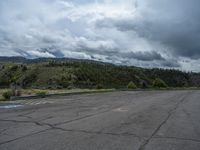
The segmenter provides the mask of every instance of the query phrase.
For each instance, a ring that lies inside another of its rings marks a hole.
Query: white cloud
[[[48,57],[46,58],[50,57],[52,58],[56,57],[48,52],[32,51],[28,51],[28,54],[33,56],[36,57]]]

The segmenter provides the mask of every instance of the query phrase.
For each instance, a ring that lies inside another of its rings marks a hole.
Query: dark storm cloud
[[[135,62],[136,61],[141,62],[142,66],[157,67],[158,67],[176,68],[181,67],[181,66],[177,60],[166,60],[161,54],[156,52],[157,51],[148,51],[140,52],[142,51],[132,52],[122,52],[118,49],[119,50],[113,49],[109,49],[105,47],[101,47],[103,46],[96,48],[97,49],[87,47],[84,45],[79,45],[79,47],[77,50],[78,52],[82,52],[83,51],[87,54],[93,59],[100,60],[100,61],[109,60],[109,62],[116,62],[113,60],[117,59],[120,60],[121,63],[129,65],[131,61]],[[99,56],[104,56],[105,59],[102,59],[102,57],[97,57]]]
[[[139,52],[133,52],[123,53],[119,54],[125,58],[134,59],[135,59],[143,61],[147,61],[162,60],[166,60],[161,56],[162,55],[154,51],[147,52],[143,52],[137,51]]]
[[[96,23],[96,27],[105,28],[109,28],[115,27],[119,30],[125,32],[133,31],[138,33],[139,36],[147,39],[159,42],[169,48],[174,55],[188,57],[192,59],[200,59],[200,10],[199,8],[200,4],[200,0],[175,0],[177,1],[171,0],[149,0],[151,1],[145,2],[146,8],[144,4],[143,6],[143,1],[138,1],[138,10],[140,13],[140,17],[132,18],[128,18],[117,20],[119,19],[106,18],[97,22]]]
[[[176,68],[181,67],[180,63],[176,60],[166,60],[161,62],[161,66],[167,67],[170,68]]]
[[[157,60],[155,61],[165,60],[165,58],[159,53],[155,51],[135,51],[137,52],[131,51],[124,51],[121,49],[117,48],[113,48],[107,47],[100,45],[100,46],[95,48],[87,47],[85,43],[81,43],[81,41],[78,45],[78,46],[77,50],[81,52],[82,51],[83,51],[89,54],[97,54],[107,56],[115,56],[120,57],[126,59],[134,59],[142,61],[152,61]]]

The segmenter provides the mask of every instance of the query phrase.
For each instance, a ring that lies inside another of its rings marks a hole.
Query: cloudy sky
[[[190,71],[200,71],[200,1],[198,0],[0,0],[0,56],[23,56],[28,58],[45,57],[67,57],[98,60],[117,64],[141,66],[142,67],[154,67],[173,68]]]

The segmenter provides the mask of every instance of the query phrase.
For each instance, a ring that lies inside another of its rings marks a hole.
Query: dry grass
[[[93,89],[70,89],[72,90],[66,89],[52,90],[46,89],[42,90],[44,89],[22,89],[21,92],[21,96],[28,96],[37,95],[39,93],[43,92],[47,94],[55,94],[70,93],[86,92],[106,91],[112,91],[112,89],[99,89],[101,90]],[[10,89],[0,89],[0,99],[3,99],[2,94]]]

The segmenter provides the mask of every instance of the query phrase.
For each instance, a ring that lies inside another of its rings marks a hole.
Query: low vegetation
[[[3,95],[3,100],[10,100],[11,96],[13,96],[13,92],[10,90],[3,92],[2,97]]]
[[[79,93],[79,94],[83,93],[87,93],[104,92],[110,92],[114,90],[115,89],[55,89],[57,90],[51,89],[22,89],[20,90],[21,96],[33,96],[46,97],[47,95],[56,94],[74,94]],[[12,92],[12,90],[6,89],[0,89],[0,101],[5,101],[10,100],[11,96],[14,96]],[[4,93],[6,93],[6,96],[8,92],[9,97],[3,97]]]
[[[127,86],[128,89],[137,89],[137,87],[134,82],[130,81],[132,82],[129,82],[129,84]]]
[[[96,89],[103,89],[103,85],[101,84],[97,84]]]
[[[168,86],[164,81],[158,78],[156,78],[153,82],[153,87],[156,88],[167,88]]]
[[[47,92],[45,91],[40,91],[36,93],[36,95],[44,98],[46,96]]]

